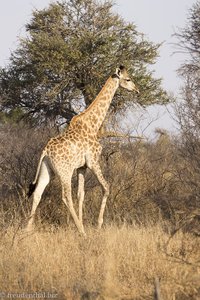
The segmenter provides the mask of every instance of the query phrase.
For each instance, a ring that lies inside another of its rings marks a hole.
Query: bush
[[[179,139],[175,139],[160,131],[158,141],[153,143],[142,141],[127,141],[108,140],[104,141],[104,148],[101,161],[103,172],[110,185],[110,195],[108,199],[105,214],[105,221],[109,223],[124,224],[124,223],[145,225],[150,223],[155,224],[162,219],[170,223],[172,232],[183,226],[197,230],[196,224],[199,215],[194,213],[199,209],[199,170],[195,160],[200,156],[195,152],[185,160],[185,152],[189,148]],[[1,146],[0,150],[1,160],[1,168],[0,173],[2,184],[0,191],[2,219],[4,224],[14,220],[25,221],[28,216],[28,211],[32,201],[26,197],[29,184],[34,178],[41,150],[49,139],[55,132],[45,129],[35,129],[20,125],[6,125],[1,128]],[[37,211],[38,222],[45,222],[58,226],[70,224],[72,219],[61,199],[60,181],[55,176],[45,191]],[[86,174],[84,213],[84,224],[89,225],[96,225],[102,197],[101,187],[89,169]],[[73,180],[73,197],[76,209],[79,207],[76,198],[77,187],[76,171]]]

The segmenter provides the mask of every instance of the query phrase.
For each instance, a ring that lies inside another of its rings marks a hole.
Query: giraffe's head
[[[130,78],[127,72],[125,67],[124,66],[120,66],[120,67],[116,69],[115,75],[119,80],[119,86],[120,86],[128,90],[129,91],[134,91],[138,93],[139,93],[139,91],[135,84],[134,83]]]

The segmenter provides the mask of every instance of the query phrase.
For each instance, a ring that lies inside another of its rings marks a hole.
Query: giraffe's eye
[[[127,82],[132,81],[130,79],[126,79]]]

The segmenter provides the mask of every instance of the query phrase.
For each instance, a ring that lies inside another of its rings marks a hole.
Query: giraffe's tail
[[[37,182],[38,178],[40,172],[41,164],[43,160],[46,155],[46,153],[47,152],[43,151],[41,156],[40,157],[40,158],[37,169],[34,181],[31,184],[30,182],[29,189],[27,195],[29,198],[32,195],[36,187]]]
[[[35,183],[31,183],[30,182],[29,187],[27,194],[28,198],[31,197],[31,196],[33,193],[35,189],[36,185],[36,183],[34,184]]]

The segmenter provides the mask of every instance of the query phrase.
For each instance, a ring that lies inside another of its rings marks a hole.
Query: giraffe
[[[51,178],[52,170],[59,176],[62,188],[62,199],[69,210],[77,228],[80,233],[85,235],[82,216],[84,196],[84,179],[86,168],[89,168],[96,176],[103,189],[103,195],[98,220],[98,228],[100,229],[103,223],[103,217],[107,199],[109,195],[109,186],[104,178],[99,164],[99,160],[102,149],[97,136],[99,130],[105,118],[111,102],[115,93],[119,86],[131,91],[139,92],[135,85],[131,80],[125,68],[126,67],[120,66],[113,75],[108,78],[105,84],[95,99],[87,109],[78,115],[72,118],[68,128],[65,132],[49,140],[41,155],[37,169],[36,175],[32,185],[33,201],[30,217],[27,226],[27,230],[32,230],[34,221],[35,212],[40,201],[43,193]],[[78,183],[78,191],[77,196],[79,203],[78,216],[74,208],[71,190],[71,183],[73,172],[77,169]]]

